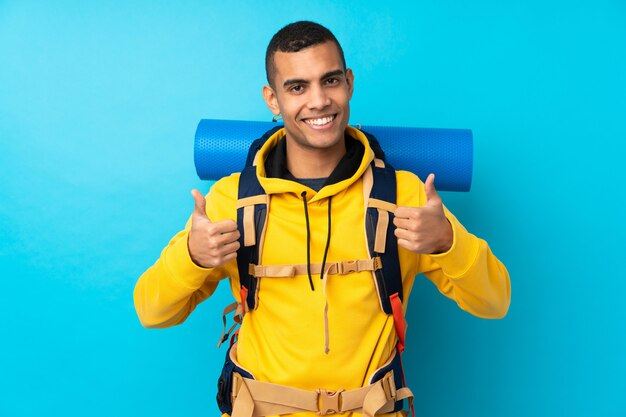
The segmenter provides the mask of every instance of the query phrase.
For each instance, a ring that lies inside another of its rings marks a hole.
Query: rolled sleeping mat
[[[436,177],[435,185],[438,191],[469,191],[471,186],[473,152],[472,131],[467,129],[420,128],[408,127],[374,126],[364,126],[356,126],[377,138],[388,162],[397,170],[405,170],[415,173],[423,182],[430,173],[434,173]],[[198,176],[204,180],[217,180],[232,173],[241,171],[245,166],[248,150],[253,141],[261,137],[267,131],[280,125],[272,122],[202,119],[199,123],[195,135],[194,160]]]

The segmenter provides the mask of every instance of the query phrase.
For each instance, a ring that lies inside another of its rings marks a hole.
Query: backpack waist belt
[[[370,380],[371,384],[360,388],[349,390],[340,389],[331,391],[321,388],[312,391],[266,382],[255,380],[253,375],[237,363],[237,344],[233,344],[227,356],[233,365],[231,396],[232,412],[230,417],[261,417],[295,413],[307,411],[314,412],[321,416],[351,411],[361,413],[366,417],[373,417],[377,414],[398,411],[398,402],[407,399],[411,403],[414,396],[409,388],[401,386],[402,380],[393,372],[398,370],[397,363],[399,357],[396,350],[387,362],[374,372]]]
[[[409,388],[396,388],[394,381],[393,371],[389,371],[383,378],[372,384],[358,389],[330,391],[321,388],[314,391],[309,391],[291,387],[259,381],[243,377],[238,373],[233,373],[233,408],[232,417],[260,417],[296,413],[306,411],[314,412],[321,416],[351,411],[361,413],[366,417],[372,417],[376,414],[393,412],[396,401],[408,398],[412,399],[413,395]]]

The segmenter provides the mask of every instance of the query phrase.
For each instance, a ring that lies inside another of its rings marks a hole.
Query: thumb
[[[205,218],[209,221],[206,211],[206,201],[204,197],[197,189],[192,189],[191,193],[194,199],[195,203],[193,215],[195,217],[201,217]]]
[[[434,183],[435,179],[434,173],[430,173],[424,184],[425,191],[427,200],[425,205],[432,206],[441,205],[442,201],[436,190]]]

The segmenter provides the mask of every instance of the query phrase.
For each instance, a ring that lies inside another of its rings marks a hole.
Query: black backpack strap
[[[249,148],[247,157],[245,167],[248,167],[254,165],[256,155],[261,148],[270,137],[279,130],[283,128],[283,125],[277,125],[263,134],[261,137],[253,141]]]
[[[380,257],[382,262],[382,268],[375,271],[375,279],[382,310],[388,314],[393,314],[392,301],[391,297],[394,296],[403,301],[403,292],[401,274],[398,255],[397,241],[394,231],[393,222],[396,203],[396,174],[394,168],[377,158],[371,166],[373,183],[369,197],[366,219],[367,240],[371,257]]]
[[[369,143],[370,147],[373,151],[375,156],[375,158],[379,159],[383,161],[386,161],[386,157],[384,152],[381,147],[377,139],[371,134],[359,129],[361,133],[365,134],[364,135],[367,139]]]
[[[237,208],[237,224],[240,235],[239,241],[240,247],[237,253],[237,260],[241,289],[241,301],[245,309],[252,310],[257,307],[258,279],[250,271],[250,264],[255,265],[259,263],[261,250],[263,243],[264,229],[266,221],[268,197],[257,179],[255,166],[248,166],[241,172],[239,180]]]
[[[369,181],[373,182],[367,203],[366,226],[367,240],[371,258],[377,257],[381,259],[382,267],[373,273],[381,307],[385,313],[393,316],[394,324],[398,338],[397,347],[400,353],[404,350],[406,329],[407,325],[404,316],[402,303],[403,299],[403,290],[397,243],[393,225],[394,214],[396,207],[396,173],[392,166],[379,159],[375,159],[370,167],[371,173]]]
[[[241,289],[241,301],[244,306],[244,313],[248,309],[252,310],[256,308],[258,300],[258,279],[250,271],[250,265],[259,264],[267,213],[267,203],[268,197],[260,184],[256,175],[255,159],[258,152],[268,139],[284,126],[278,125],[264,133],[261,137],[253,141],[249,148],[245,166],[240,175],[238,191],[237,214],[237,223],[240,234],[240,248],[237,254],[237,260]]]

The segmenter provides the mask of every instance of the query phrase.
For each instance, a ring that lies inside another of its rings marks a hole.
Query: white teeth
[[[328,116],[326,117],[314,119],[307,119],[304,121],[308,124],[316,125],[319,126],[327,124],[334,120],[334,116]]]

